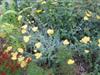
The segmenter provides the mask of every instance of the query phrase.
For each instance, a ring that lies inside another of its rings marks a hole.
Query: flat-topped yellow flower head
[[[8,50],[12,50],[13,47],[12,46],[8,46],[7,49]]]
[[[37,32],[38,31],[38,27],[33,27],[32,30],[33,32]]]
[[[54,34],[54,30],[52,29],[48,29],[47,32],[48,35],[50,36]]]
[[[46,1],[41,1],[41,4],[46,4]]]
[[[36,59],[39,59],[42,55],[42,53],[35,53],[34,55]]]
[[[21,28],[21,33],[24,34],[28,31],[27,30],[28,25],[23,25]]]
[[[69,42],[66,38],[63,42],[64,45],[68,45],[69,43]]]
[[[98,47],[100,47],[100,43],[99,42]]]
[[[100,19],[100,15],[96,15],[96,17],[99,21]]]
[[[88,44],[86,43],[90,42],[90,37],[86,36],[85,36],[79,41],[82,43]]]
[[[24,51],[24,49],[23,48],[19,48],[17,49],[19,53],[23,53]]]
[[[38,9],[34,11],[38,14],[39,14],[43,12],[43,10],[39,9]]]
[[[6,50],[4,51],[7,52],[8,52],[12,50],[14,48],[12,46],[8,46]]]
[[[42,42],[37,42],[35,45],[36,48],[40,48],[42,44],[40,43]]]
[[[98,39],[98,43],[100,43],[100,39]]]
[[[72,59],[70,59],[67,61],[67,65],[68,63],[70,65],[75,63],[76,62]]]
[[[24,25],[20,28],[24,29],[27,29],[28,25]]]
[[[27,62],[26,61],[22,61],[20,64],[21,68],[25,68],[27,66]]]
[[[17,60],[17,58],[18,52],[12,52],[11,55],[12,55],[11,59],[13,60]]]
[[[86,21],[90,19],[86,16],[85,15],[83,19]]]
[[[19,63],[23,61],[25,58],[25,57],[21,55],[18,57],[18,61]]]
[[[24,34],[28,31],[25,29],[21,29],[21,33]]]
[[[85,12],[85,14],[87,17],[91,17],[92,16],[92,12],[88,10],[88,11]]]
[[[31,36],[23,36],[23,39],[25,43],[29,42]]]

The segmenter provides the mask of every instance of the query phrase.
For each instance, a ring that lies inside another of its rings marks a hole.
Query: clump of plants
[[[72,75],[73,73],[76,75],[88,74],[88,73],[92,75],[99,75],[100,71],[100,54],[99,56],[100,50],[100,31],[99,24],[100,16],[99,5],[99,1],[95,0],[85,0],[79,1],[73,0],[75,1],[65,0],[46,0],[48,1],[43,0],[39,0],[35,1],[31,0],[26,0],[22,1],[18,0],[12,0],[10,4],[10,2],[6,2],[6,0],[2,0],[3,9],[2,7],[3,12],[0,16],[0,38],[5,40],[8,42],[1,43],[1,55],[0,57],[2,61],[1,62],[2,65],[1,69],[1,73],[6,73],[2,69],[2,66],[8,70],[5,66],[5,64],[12,64],[15,69],[19,70],[18,73],[24,69],[27,73],[28,63],[26,63],[32,60],[31,64],[34,62],[37,68],[39,67],[43,69],[44,72],[52,69],[53,74],[58,75]],[[13,70],[9,67],[9,72]],[[16,68],[16,64],[18,64],[18,68]],[[17,61],[20,60],[20,62]],[[4,63],[2,63],[2,62],[6,62]],[[9,47],[7,46],[10,45]],[[2,60],[5,59],[7,60]]]

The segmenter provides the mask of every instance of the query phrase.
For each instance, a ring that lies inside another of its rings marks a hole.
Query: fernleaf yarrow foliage
[[[100,1],[98,0],[12,0],[6,1],[8,0],[2,0],[2,5],[0,11],[0,54],[1,52],[0,59],[2,59],[4,63],[5,61],[5,64],[2,63],[2,67],[0,67],[0,74],[9,74],[9,72],[12,72],[12,64],[15,69],[16,69],[12,75],[16,72],[21,73],[29,69],[29,62],[33,63],[38,67],[42,68],[44,70],[48,70],[53,70],[54,75],[64,74],[65,75],[74,73],[73,74],[79,75],[84,74],[99,75],[100,71],[100,9]],[[3,65],[4,67],[6,63],[8,65],[11,70],[7,71],[9,69],[5,68],[4,72],[3,69]],[[75,68],[77,69],[74,71],[71,70]],[[3,59],[7,59],[7,61],[3,60]],[[11,62],[12,63],[7,63],[8,61]],[[68,70],[66,73],[65,69]],[[51,75],[51,72],[50,74],[47,75]],[[43,73],[44,74],[45,71]]]

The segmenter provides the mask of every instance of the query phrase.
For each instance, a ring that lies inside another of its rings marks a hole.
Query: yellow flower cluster
[[[66,38],[63,42],[64,45],[68,45],[69,43],[69,42]]]
[[[34,50],[35,54],[34,55],[36,59],[37,59],[41,58],[42,54],[43,53],[36,51],[38,50]]]
[[[19,53],[23,53],[24,51],[24,49],[23,48],[19,48],[17,49]]]
[[[84,20],[90,20],[88,19],[92,16],[92,12],[88,10],[88,11],[85,12]]]
[[[27,66],[27,62],[25,61],[25,57],[21,55],[18,57],[18,63],[20,64],[21,68],[23,68]]]
[[[40,9],[37,9],[35,12],[38,14],[42,13],[44,11]]]
[[[85,43],[86,44],[90,42],[90,37],[84,36],[80,41],[81,43]]]
[[[98,39],[98,45],[100,48],[100,39]]]
[[[48,35],[50,36],[54,34],[54,30],[52,29],[48,29],[47,32]]]
[[[11,59],[13,60],[17,60],[17,58],[18,52],[12,52],[11,55],[12,56]]]
[[[23,56],[18,54],[18,52],[12,52],[11,54],[11,58],[14,62],[16,60],[20,66],[21,68],[25,68],[26,67],[28,63],[28,59],[32,60],[30,57],[26,58]],[[18,48],[21,50],[22,50],[22,48]]]
[[[27,31],[27,27],[29,26],[25,25],[21,27],[21,30],[22,34],[26,33]]]
[[[29,35],[27,36],[23,36],[23,39],[25,43],[29,42],[31,36]]]
[[[42,42],[37,42],[35,45],[36,48],[40,48],[42,44],[40,43]]]
[[[96,15],[96,17],[99,21],[100,19],[100,15]]]
[[[38,52],[34,54],[35,58],[38,59],[42,56],[42,53]]]
[[[67,61],[67,65],[68,63],[70,65],[75,63],[76,62],[72,59],[70,59]]]
[[[41,4],[46,4],[46,1],[41,1]]]
[[[5,51],[5,52],[9,52],[14,48],[12,46],[8,46],[6,50]]]
[[[38,27],[33,27],[32,30],[33,32],[37,32],[38,31]]]

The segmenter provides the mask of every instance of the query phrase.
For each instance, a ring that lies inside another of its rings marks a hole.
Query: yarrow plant
[[[99,26],[100,22],[99,23],[100,18],[99,3],[97,0],[84,0],[80,1],[74,0],[73,1],[67,0],[35,0],[37,1],[29,0],[11,0],[11,3],[7,2],[5,1],[7,0],[3,0],[3,9],[2,13],[3,12],[0,16],[0,39],[4,39],[8,42],[6,43],[2,44],[0,40],[0,49],[1,53],[0,58],[3,61],[0,61],[0,70],[2,75],[6,75],[10,72],[13,74],[17,73],[17,71],[21,72],[24,68],[25,71],[29,66],[29,62],[36,63],[34,64],[38,67],[42,67],[43,70],[54,69],[54,75],[68,75],[69,73],[70,67],[71,67],[75,68],[75,73],[71,72],[73,73],[71,74],[81,75],[85,75],[85,73],[90,73],[90,75],[99,75],[100,71],[100,54],[100,30]],[[65,71],[65,74],[61,72],[62,73],[55,73],[57,72],[64,71],[68,69],[67,74]],[[45,75],[44,72],[43,75]],[[71,69],[72,72],[72,68]]]

